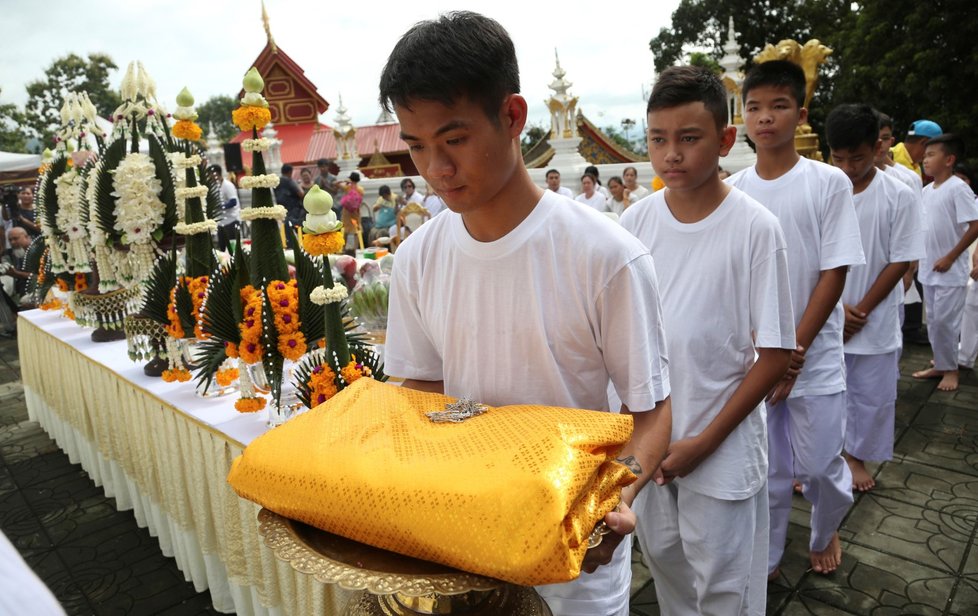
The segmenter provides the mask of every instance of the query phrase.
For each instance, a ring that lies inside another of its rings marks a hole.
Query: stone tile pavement
[[[768,586],[768,614],[978,615],[978,419],[978,380],[974,372],[963,372],[960,391],[950,394],[936,391],[936,382],[913,382],[909,374],[927,364],[929,348],[909,345],[901,363],[900,393],[897,405],[896,459],[873,468],[879,486],[869,494],[859,495],[841,530],[844,550],[843,568],[828,577],[807,572],[808,505],[801,496],[796,496],[782,578]],[[79,466],[71,464],[37,424],[27,420],[15,341],[0,339],[0,528],[71,614],[156,614],[189,615],[214,613],[208,593],[197,593],[145,529],[138,528],[131,512],[119,512]],[[631,609],[632,616],[658,615],[653,583],[636,552]]]

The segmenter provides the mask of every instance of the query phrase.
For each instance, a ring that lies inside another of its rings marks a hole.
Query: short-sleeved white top
[[[697,436],[711,423],[742,381],[755,362],[755,348],[795,349],[795,335],[784,237],[774,215],[741,191],[733,187],[725,199],[707,218],[689,225],[675,219],[666,202],[666,191],[658,191],[626,209],[620,223],[648,246],[655,262],[663,308],[662,317],[668,338],[673,413],[672,440]],[[760,405],[737,426],[715,452],[687,476],[675,480],[691,490],[719,499],[734,500],[745,499],[764,487],[767,476],[767,444],[765,415]]]
[[[852,202],[852,186],[848,178],[840,169],[802,157],[790,171],[773,180],[761,179],[753,166],[740,171],[724,181],[741,189],[776,215],[781,225],[786,241],[793,310],[797,325],[805,311],[822,271],[865,263],[859,230]],[[805,365],[789,397],[827,395],[845,390],[845,378],[842,334],[844,319],[841,299],[806,352]]]
[[[574,199],[579,202],[589,206],[599,212],[605,212],[609,211],[606,203],[607,199],[605,195],[596,189],[590,198],[585,195],[585,193],[578,194]]]
[[[937,187],[933,182],[923,188],[922,199],[925,222],[925,248],[926,256],[920,260],[918,279],[923,285],[942,286],[967,286],[970,270],[967,250],[962,252],[948,271],[941,273],[933,271],[934,263],[949,252],[961,239],[971,221],[978,220],[978,203],[975,199],[975,194],[965,182],[956,176],[952,176]]]
[[[923,230],[920,223],[919,201],[908,187],[894,176],[877,171],[869,185],[860,193],[853,196],[866,263],[861,265],[852,266],[848,274],[842,298],[844,304],[857,305],[873,285],[882,270],[890,264],[917,260],[923,256]],[[899,309],[904,294],[902,284],[898,283],[870,314],[865,327],[844,344],[846,354],[871,355],[892,352],[902,347],[902,338],[899,320]]]

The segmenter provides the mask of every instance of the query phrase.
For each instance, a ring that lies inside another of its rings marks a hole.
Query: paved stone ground
[[[936,391],[936,382],[915,382],[908,375],[925,365],[930,356],[928,347],[909,346],[902,362],[897,416],[895,460],[873,468],[879,486],[871,494],[859,495],[841,530],[845,554],[842,568],[830,577],[807,572],[808,504],[796,496],[782,578],[769,586],[769,614],[978,615],[978,431],[978,379],[973,372],[962,372],[962,388],[953,395]],[[37,424],[27,420],[15,341],[0,339],[0,528],[71,614],[213,614],[209,593],[197,593],[145,529],[138,528],[131,513],[116,511],[113,499],[107,499],[77,464],[73,466]],[[652,581],[636,553],[631,615],[650,616],[659,614]]]

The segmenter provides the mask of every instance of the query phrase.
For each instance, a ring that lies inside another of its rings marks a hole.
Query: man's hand
[[[669,446],[665,457],[653,475],[653,480],[658,485],[665,485],[677,477],[683,477],[694,471],[712,452],[696,436],[672,442]]]
[[[787,399],[797,381],[793,378],[786,377],[778,382],[765,399],[768,404],[773,405],[778,403]]]
[[[845,317],[844,332],[844,341],[847,341],[860,331],[861,331],[868,321],[868,315],[847,304],[844,304],[844,313]]]
[[[971,271],[969,275],[972,279],[978,281],[978,265],[971,270]]]
[[[792,352],[789,367],[785,375],[785,379],[793,380],[799,376],[804,366],[806,349],[801,346],[797,346]]]
[[[946,255],[934,262],[933,271],[941,273],[947,272],[953,264],[954,260]]]
[[[604,521],[612,532],[603,536],[603,540],[597,547],[587,550],[581,569],[586,573],[592,573],[600,567],[611,562],[614,552],[625,536],[633,532],[636,526],[637,519],[634,513],[623,501],[619,507],[619,511],[612,511],[605,516]]]

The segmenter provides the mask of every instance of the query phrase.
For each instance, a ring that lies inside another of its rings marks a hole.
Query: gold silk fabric
[[[578,576],[591,531],[619,502],[621,489],[635,480],[635,475],[614,459],[632,434],[631,416],[576,409],[523,405],[494,408],[460,423],[433,423],[425,413],[443,410],[453,398],[361,379],[327,402],[254,440],[233,463],[228,480],[238,494],[279,514],[376,547],[522,585],[535,585],[570,581]]]

